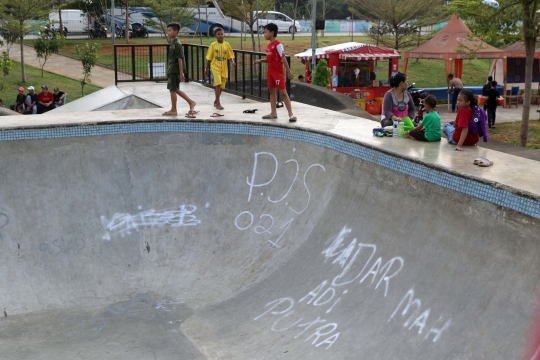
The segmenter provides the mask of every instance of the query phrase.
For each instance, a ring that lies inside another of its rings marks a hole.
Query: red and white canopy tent
[[[327,59],[329,68],[334,76],[341,62],[349,60],[358,61],[371,61],[370,70],[373,71],[373,61],[390,60],[389,73],[398,72],[398,62],[402,55],[398,50],[377,46],[376,45],[353,42],[349,42],[316,49],[315,55],[316,59]],[[308,49],[303,52],[294,55],[295,57],[306,61],[305,78],[309,80],[311,75],[309,60],[312,58],[312,49]],[[331,89],[336,89],[338,85],[331,84]]]
[[[459,78],[462,78],[463,63],[463,59],[467,59],[471,56],[468,54],[474,52],[474,56],[479,59],[506,59],[506,52],[489,45],[473,35],[469,29],[455,13],[446,25],[430,40],[416,48],[405,52],[405,61],[404,72],[406,72],[409,58],[420,59],[427,59],[444,60],[446,63],[446,72],[445,77],[452,72],[452,65],[454,65],[454,75]],[[504,66],[504,71],[506,74],[506,64],[503,60]]]

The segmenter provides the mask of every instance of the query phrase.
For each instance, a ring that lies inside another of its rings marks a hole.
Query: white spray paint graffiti
[[[145,229],[169,226],[173,227],[194,226],[198,225],[201,221],[196,218],[193,214],[197,208],[195,205],[181,205],[175,210],[167,210],[157,211],[153,209],[141,212],[133,215],[128,213],[116,213],[109,220],[105,216],[101,216],[101,222],[105,231],[104,240],[110,240],[112,235],[119,234],[122,236],[128,235],[133,231],[140,231]]]
[[[275,216],[265,213],[260,215],[257,220],[253,213],[249,211],[243,211],[235,217],[234,224],[238,230],[245,231],[249,229],[256,223],[252,229],[255,234],[267,237],[266,241],[276,248],[281,248],[278,244],[282,239],[295,219],[294,217],[287,220],[278,221],[277,226],[275,223]],[[251,172],[251,177],[246,177],[246,183],[249,187],[247,202],[250,203],[255,194],[254,190],[270,186],[275,179],[278,173],[279,163],[278,158],[273,154],[269,152],[255,152],[254,157],[253,168]],[[308,186],[307,176],[317,168],[321,169],[323,173],[327,171],[322,164],[311,164],[304,172],[301,185],[307,195],[307,199],[305,205],[300,209],[296,209],[288,205],[290,200],[284,203],[287,208],[295,216],[301,215],[309,207],[312,196],[312,193]],[[277,204],[288,198],[293,199],[296,195],[291,193],[296,182],[301,169],[300,165],[296,159],[290,159],[284,162],[286,164],[290,163],[294,164],[294,176],[284,195],[277,199],[273,199],[267,195],[267,199],[270,204]],[[270,171],[272,175],[265,179],[263,179],[261,174],[264,170],[258,161],[264,158],[270,161],[271,165]],[[260,196],[264,196],[264,192],[260,192]],[[279,214],[284,213],[279,210]]]
[[[296,309],[300,306],[312,306],[323,310],[325,314],[330,314],[336,306],[349,291],[348,289],[340,290],[342,286],[357,286],[363,284],[375,291],[381,288],[380,292],[385,299],[389,293],[391,281],[395,282],[397,275],[401,273],[404,266],[404,259],[398,256],[393,257],[384,263],[382,255],[374,260],[377,249],[377,245],[359,243],[355,237],[349,244],[345,244],[346,236],[351,233],[351,228],[344,227],[327,248],[321,252],[326,262],[333,258],[332,265],[342,269],[340,273],[331,280],[324,280],[296,302],[293,298],[289,297],[280,298],[269,302],[265,305],[266,311],[255,317],[254,321],[264,318],[277,318],[270,328],[271,331],[302,330],[293,337],[298,338],[311,328],[310,336],[306,337],[304,341],[312,340],[311,345],[328,349],[337,341],[341,333],[337,331],[339,325],[319,316],[313,315],[314,320],[303,323],[304,318],[295,319],[294,314]],[[442,316],[432,323],[431,327],[426,331],[431,311],[431,307],[423,311],[421,300],[414,298],[414,286],[405,295],[387,320],[397,319],[399,313],[403,317],[407,316],[403,325],[407,330],[416,329],[419,336],[424,333],[423,340],[431,339],[434,343],[438,341],[451,324],[451,319],[444,320]],[[357,273],[351,273],[353,269],[362,269]],[[289,325],[280,325],[281,321]]]

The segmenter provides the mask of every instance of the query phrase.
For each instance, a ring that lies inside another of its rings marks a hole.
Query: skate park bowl
[[[397,147],[378,147],[370,143],[296,125],[249,122],[164,120],[150,117],[137,119],[84,124],[4,128],[0,133],[0,309],[1,359],[417,359],[525,359],[527,343],[537,302],[537,285],[540,273],[539,201],[533,186],[525,190],[473,176],[398,153]],[[393,139],[373,139],[389,144]],[[431,144],[438,149],[448,144]]]

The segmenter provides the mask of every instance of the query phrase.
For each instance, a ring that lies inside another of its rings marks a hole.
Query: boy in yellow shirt
[[[224,110],[220,103],[220,97],[222,89],[224,89],[228,76],[228,66],[227,61],[231,60],[232,65],[235,66],[233,50],[228,42],[224,41],[225,34],[223,28],[217,28],[214,33],[217,41],[213,42],[210,46],[206,55],[207,63],[205,71],[205,77],[209,77],[209,68],[211,68],[214,79],[213,85],[215,88],[215,99],[214,106],[219,110]]]

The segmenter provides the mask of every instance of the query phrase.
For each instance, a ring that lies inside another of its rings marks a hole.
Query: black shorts
[[[428,141],[425,137],[425,131],[413,130],[412,129],[409,133],[409,137],[410,136],[417,140],[422,141]]]

